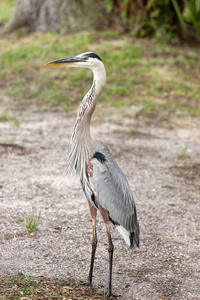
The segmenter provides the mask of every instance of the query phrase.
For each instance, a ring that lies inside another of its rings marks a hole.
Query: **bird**
[[[81,184],[85,197],[88,202],[93,225],[93,234],[91,258],[88,279],[85,285],[92,286],[93,269],[96,249],[97,247],[97,239],[96,222],[97,210],[99,210],[105,224],[108,238],[109,268],[108,287],[105,293],[105,298],[109,298],[112,294],[112,273],[114,245],[112,241],[109,223],[113,224],[124,238],[126,244],[134,251],[139,245],[139,237],[140,231],[134,199],[130,186],[124,174],[113,157],[107,146],[103,142],[93,140],[90,133],[90,126],[91,118],[99,98],[103,91],[106,81],[106,72],[104,64],[101,58],[95,52],[85,52],[75,56],[68,58],[56,60],[46,64],[46,66],[64,66],[78,68],[87,68],[92,70],[93,74],[93,79],[92,86],[86,94],[81,102],[70,141],[68,150],[67,167],[67,171],[69,174],[73,173],[77,174],[80,179]]]

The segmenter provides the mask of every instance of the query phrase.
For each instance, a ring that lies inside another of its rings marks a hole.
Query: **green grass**
[[[173,189],[175,187],[172,185],[166,184],[168,185],[163,185],[160,187],[164,188]]]
[[[3,109],[5,110],[1,111],[0,116],[0,121],[8,121],[9,120],[8,115],[8,109]]]
[[[181,150],[178,154],[177,152],[178,157],[182,158],[186,156],[187,152],[187,148],[185,147],[182,149]]]
[[[129,37],[123,37],[111,31],[97,32],[92,31],[65,35],[54,33],[35,33],[29,34],[25,32],[21,35],[17,33],[11,36],[12,42],[8,42],[5,36],[0,42],[0,51],[2,58],[0,62],[0,84],[3,88],[3,92],[10,100],[10,106],[14,105],[20,108],[24,103],[27,108],[34,102],[37,111],[50,110],[62,110],[70,112],[77,108],[78,104],[91,85],[92,77],[92,71],[83,69],[68,69],[64,67],[45,68],[44,64],[52,60],[68,57],[87,51],[95,51],[101,56],[105,64],[107,72],[107,84],[101,97],[101,106],[113,106],[123,112],[123,107],[134,106],[142,107],[135,117],[141,116],[166,123],[189,116],[199,117],[200,113],[200,58],[198,49],[176,46],[164,45],[147,40],[133,39]]]
[[[12,14],[16,5],[17,1],[18,0],[1,0],[0,7],[0,22],[7,22],[10,18],[10,17]]]
[[[19,224],[23,222],[24,221],[21,217],[17,217],[15,220],[15,223]]]
[[[38,226],[40,224],[41,212],[39,212],[39,214],[35,216],[35,214],[31,214],[30,216],[25,219],[25,226],[28,232],[33,232]]]
[[[73,281],[72,279],[67,280],[63,279],[52,279],[41,277],[41,278],[29,276],[22,275],[20,276],[11,276],[0,278],[0,300],[7,300],[11,299],[16,300],[27,299],[25,300],[40,299],[61,299],[91,299],[95,300],[100,299],[104,299],[104,292],[97,289],[93,287],[87,287],[81,286],[81,284]]]
[[[10,109],[6,108],[1,111],[0,112],[0,122],[11,122],[13,126],[18,127],[20,126],[20,123],[16,116],[16,112],[14,108]]]

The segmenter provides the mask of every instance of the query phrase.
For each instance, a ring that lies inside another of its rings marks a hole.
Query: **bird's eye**
[[[84,57],[84,60],[88,60],[88,57]]]

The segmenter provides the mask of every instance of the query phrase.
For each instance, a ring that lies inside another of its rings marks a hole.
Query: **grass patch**
[[[15,220],[15,223],[18,224],[22,223],[24,221],[21,217],[17,217]]]
[[[11,111],[7,108],[1,111],[0,112],[0,122],[11,122],[15,127],[19,127],[20,125],[20,123],[16,116],[16,113],[14,107],[12,110],[14,111]]]
[[[11,276],[4,278],[0,278],[0,299],[4,300],[13,299],[17,300],[24,299],[58,299],[92,299],[104,299],[104,293],[96,288],[92,287],[85,287],[71,280],[59,279],[51,279],[42,277],[42,278],[27,276],[21,275],[23,276]]]
[[[8,121],[9,120],[8,115],[8,109],[4,109],[0,114],[0,121]]]
[[[168,185],[162,185],[162,189],[163,188],[173,189],[175,187],[172,185],[166,184]]]
[[[178,154],[177,152],[178,157],[182,158],[186,156],[187,152],[187,148],[185,147],[182,149],[181,150]]]
[[[160,44],[147,40],[133,39],[127,36],[121,36],[116,32],[108,31],[97,34],[93,31],[61,36],[56,33],[34,33],[14,34],[10,37],[12,41],[9,47],[5,36],[0,42],[2,58],[0,64],[0,84],[3,88],[3,92],[10,100],[10,104],[25,108],[34,103],[35,111],[52,110],[73,111],[91,86],[92,78],[92,71],[83,69],[69,69],[64,66],[48,68],[43,65],[52,60],[68,57],[87,51],[96,51],[104,61],[107,71],[107,83],[101,98],[102,106],[115,106],[121,111],[126,107],[133,105],[141,108],[135,117],[141,117],[168,123],[186,116],[198,117],[200,113],[200,75],[199,71],[200,65],[199,50]]]
[[[41,212],[39,212],[39,214],[35,216],[35,214],[31,214],[30,216],[25,219],[25,226],[28,232],[33,232],[38,226],[40,224]]]

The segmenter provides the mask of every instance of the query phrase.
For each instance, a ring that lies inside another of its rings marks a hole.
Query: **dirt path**
[[[130,252],[121,237],[116,230],[111,230],[115,246],[113,278],[113,294],[121,294],[123,299],[200,299],[200,244],[200,209],[200,131],[194,128],[169,130],[160,128],[145,127],[141,124],[136,124],[131,120],[117,117],[112,120],[107,119],[101,120],[97,118],[93,123],[92,133],[93,137],[107,143],[112,153],[127,176],[135,196],[141,230],[141,246],[137,252]],[[90,258],[92,225],[87,205],[81,191],[79,182],[75,182],[66,177],[61,175],[65,165],[66,147],[74,122],[74,118],[67,119],[65,115],[58,113],[30,114],[26,112],[20,116],[20,128],[13,127],[9,122],[0,122],[0,143],[14,144],[19,146],[0,146],[0,211],[0,274],[4,275],[21,273],[34,276],[61,277],[72,277],[78,280],[87,278]],[[108,274],[107,240],[105,228],[99,214],[98,219],[98,243],[94,274],[94,284],[105,288]],[[41,212],[41,223],[37,230],[31,234],[27,233],[23,222],[17,224],[16,219],[20,218],[24,219],[34,211]],[[186,155],[178,156],[183,149],[187,149]]]

